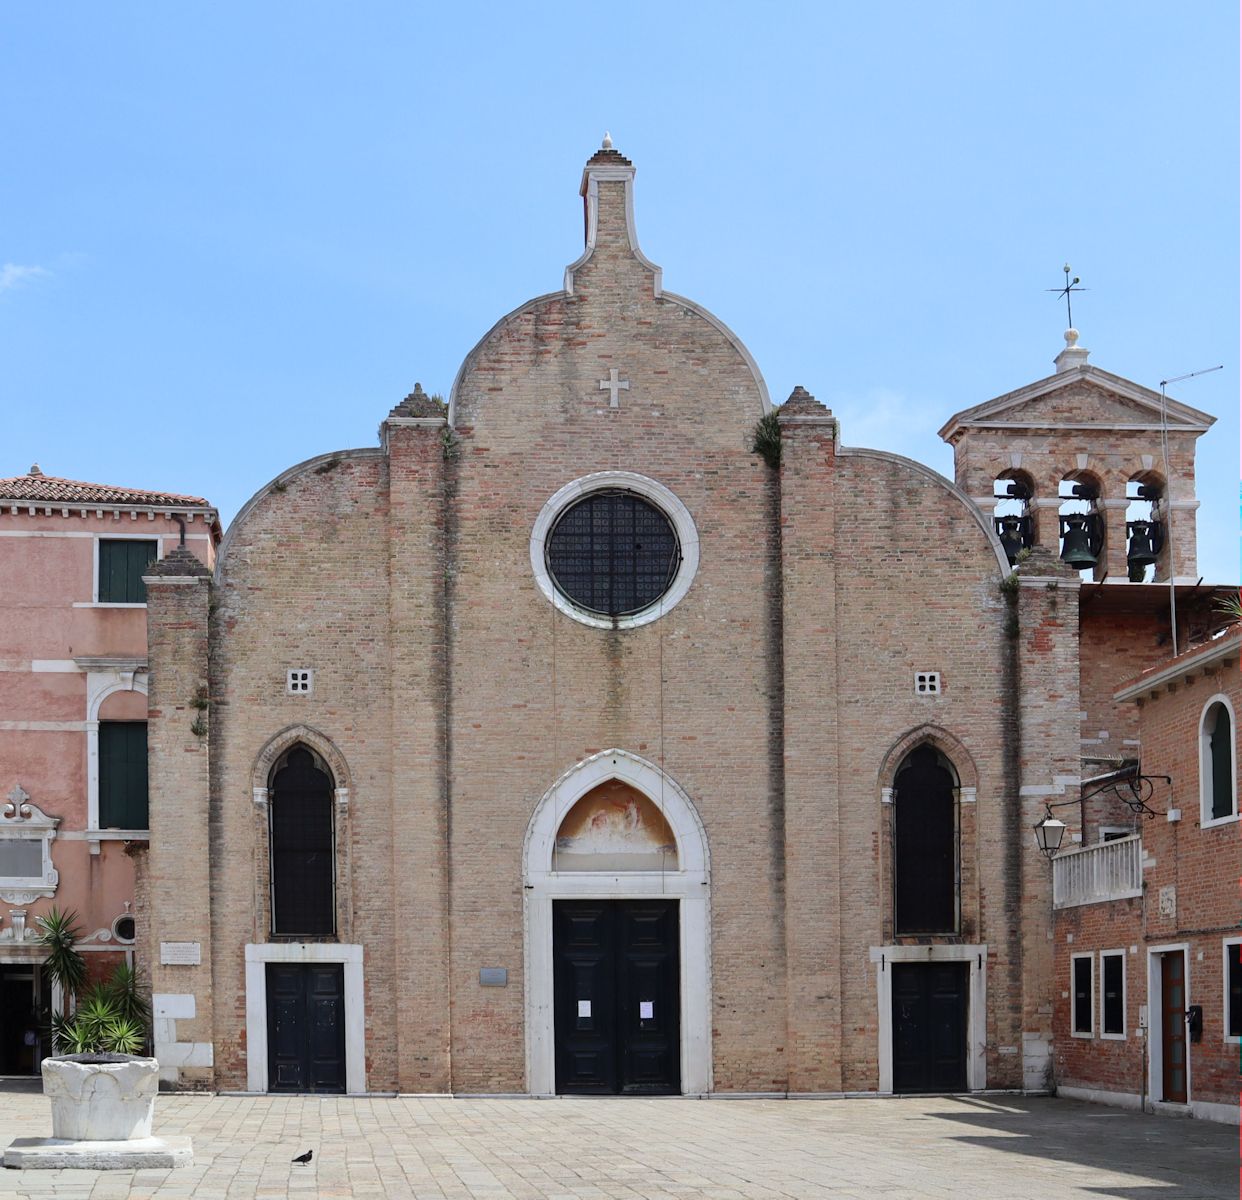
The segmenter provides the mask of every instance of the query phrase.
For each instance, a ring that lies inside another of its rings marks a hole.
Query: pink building
[[[148,840],[146,769],[147,675],[145,569],[181,543],[210,567],[222,534],[217,513],[204,499],[44,476],[36,464],[27,475],[0,479],[0,1075],[36,1073],[42,1053],[37,1015],[53,997],[38,967],[43,956],[36,942],[38,917],[53,906],[76,912],[92,975],[102,975],[121,958],[134,961],[134,863],[127,850]]]

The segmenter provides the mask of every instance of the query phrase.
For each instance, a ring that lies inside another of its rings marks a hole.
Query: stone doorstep
[[[187,1136],[174,1136],[166,1138],[154,1137],[121,1141],[75,1141],[51,1138],[19,1138],[12,1141],[3,1153],[3,1166],[9,1169],[49,1169],[130,1170],[152,1168],[173,1168],[191,1166],[193,1161],[191,1138]]]

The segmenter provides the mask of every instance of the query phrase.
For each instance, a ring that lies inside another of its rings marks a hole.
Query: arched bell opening
[[[1128,578],[1132,582],[1151,582],[1167,577],[1166,526],[1164,511],[1165,488],[1162,478],[1153,472],[1147,472],[1131,477],[1126,486],[1126,534]]]
[[[993,512],[994,527],[1010,564],[1014,565],[1022,551],[1030,549],[1036,543],[1037,535],[1034,504],[1035,486],[1032,477],[1024,471],[1013,469],[1001,472],[994,481],[993,494],[996,502]]]
[[[1103,559],[1106,536],[1106,526],[1103,513],[1100,480],[1088,471],[1077,471],[1063,476],[1058,489],[1060,502],[1058,514],[1059,530],[1059,555],[1062,561],[1079,572],[1080,578],[1085,582],[1102,579],[1105,572]]]

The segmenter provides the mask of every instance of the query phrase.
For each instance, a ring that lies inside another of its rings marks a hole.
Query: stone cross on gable
[[[619,380],[619,372],[617,368],[611,368],[609,372],[609,378],[599,380],[599,390],[608,390],[610,394],[610,408],[619,408],[619,390],[629,390],[631,382]]]

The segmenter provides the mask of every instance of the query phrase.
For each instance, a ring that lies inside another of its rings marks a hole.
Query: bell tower
[[[991,519],[1012,563],[1028,548],[1044,547],[1092,580],[1137,583],[1196,579],[1196,527],[1195,454],[1197,438],[1215,422],[1212,416],[1089,363],[1089,351],[1079,344],[1079,331],[1069,328],[1052,375],[953,415],[938,432],[954,449],[956,482]]]

